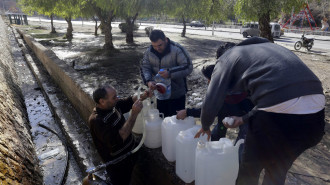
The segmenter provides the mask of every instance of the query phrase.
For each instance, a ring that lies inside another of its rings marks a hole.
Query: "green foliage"
[[[18,4],[24,13],[32,15],[35,12],[39,12],[37,13],[42,14],[48,16],[52,15],[55,11],[55,7],[58,1],[58,0],[47,1],[41,0],[19,0],[18,3]]]
[[[213,0],[209,11],[206,15],[204,19],[206,24],[211,24],[213,21],[226,20],[228,16],[232,15],[233,13],[234,1],[230,0]]]
[[[83,0],[79,3],[81,4],[79,5],[81,17],[88,18],[95,17],[95,10],[93,8],[92,2],[90,1]]]
[[[166,11],[168,14],[178,18],[183,18],[200,19],[204,19],[209,15],[209,11],[212,5],[212,0],[168,0],[166,6]]]
[[[280,14],[282,11],[286,13],[291,13],[292,7],[295,7],[295,12],[297,12],[301,9],[304,2],[304,0],[266,0],[268,1],[262,0],[237,0],[234,9],[236,14],[239,19],[241,19],[249,21],[258,21],[259,17],[262,15],[269,13],[271,19],[277,18]]]
[[[113,11],[115,8],[115,6],[120,4],[121,0],[90,0],[94,5],[95,3],[95,6],[106,12],[111,11]]]
[[[142,6],[141,9],[140,14],[143,18],[143,16],[148,17],[152,15],[159,14],[165,13],[164,12],[167,2],[167,0],[143,0]]]
[[[231,15],[233,11],[232,12],[234,5],[234,1],[230,0],[168,0],[165,7],[166,11],[170,16],[182,19],[183,18],[187,20],[201,20],[206,24],[210,24],[214,21],[224,20],[227,19],[228,15]]]
[[[24,12],[28,14],[34,14],[32,13],[36,12],[39,14],[45,15],[47,16],[54,15],[62,17],[70,17],[74,18],[80,16],[80,3],[84,0],[51,0],[47,1],[43,0],[19,0],[18,3],[21,8]]]
[[[54,14],[61,17],[66,18],[76,18],[80,16],[81,14],[80,9],[80,5],[81,1],[79,0],[58,0],[58,2],[55,7],[54,10],[55,11]]]
[[[116,16],[123,18],[135,16],[137,12],[138,14],[141,9],[144,1],[145,0],[122,0],[120,3],[115,6],[115,12]]]
[[[88,4],[92,7],[93,10],[96,15],[100,20],[102,23],[103,24],[109,24],[110,27],[111,22],[115,15],[114,13],[115,11],[115,5],[120,3],[120,0],[89,0]]]

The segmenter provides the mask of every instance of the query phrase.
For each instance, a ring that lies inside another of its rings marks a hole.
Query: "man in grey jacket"
[[[166,37],[164,33],[160,30],[153,30],[150,34],[151,45],[144,54],[144,57],[141,64],[141,74],[144,81],[148,87],[152,90],[156,90],[156,84],[154,80],[155,75],[159,74],[166,79],[171,78],[171,95],[169,99],[161,100],[157,99],[157,108],[162,114],[163,112],[165,117],[175,115],[177,110],[181,110],[185,108],[185,95],[187,91],[186,78],[192,71],[193,67],[192,62],[188,53],[182,46]],[[160,71],[160,69],[164,69],[164,71]]]
[[[266,39],[253,37],[244,41],[224,52],[217,62],[203,103],[201,116],[202,128],[196,135],[197,138],[201,134],[210,134],[210,126],[219,110],[222,106],[227,92],[232,90],[237,91],[248,92],[255,107],[247,114],[242,117],[231,116],[235,119],[233,125],[223,124],[228,128],[234,128],[242,124],[249,124],[249,128],[245,141],[245,146],[236,184],[241,185],[257,185],[261,170],[265,168],[265,175],[263,181],[263,185],[280,185],[284,184],[287,172],[296,158],[307,149],[316,145],[323,138],[325,125],[324,118],[325,99],[321,82],[311,70],[293,53],[285,48],[270,42]]]

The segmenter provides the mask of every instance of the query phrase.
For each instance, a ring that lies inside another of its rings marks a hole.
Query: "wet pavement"
[[[63,25],[57,27],[57,34],[47,35],[49,30],[42,25],[38,25],[36,31],[37,30],[38,34],[31,34],[35,39],[49,49],[51,49],[60,59],[64,61],[75,70],[80,73],[83,79],[81,80],[83,88],[87,84],[95,87],[107,83],[113,85],[117,90],[120,96],[128,96],[135,93],[139,86],[142,82],[139,71],[139,63],[143,56],[143,51],[149,46],[149,42],[145,42],[147,38],[143,32],[135,33],[144,40],[133,45],[124,44],[120,41],[125,40],[125,35],[119,32],[117,32],[118,28],[112,28],[116,30],[113,35],[114,45],[119,51],[109,56],[103,54],[102,48],[104,40],[104,35],[94,36],[87,27],[78,32],[74,32],[72,42],[67,42],[62,39],[63,33],[67,28]],[[31,33],[35,31],[31,29],[27,32]],[[121,42],[116,42],[117,39]],[[123,71],[120,69],[126,69]]]
[[[60,128],[42,92],[42,90],[39,86],[29,67],[26,62],[22,52],[16,40],[11,28],[8,28],[9,38],[12,46],[12,52],[15,59],[15,66],[20,88],[21,88],[31,128],[31,132],[36,152],[38,156],[40,166],[42,170],[44,183],[45,185],[68,184],[79,184],[82,177],[80,170],[77,166],[77,164],[72,156],[72,152],[67,150],[64,138]],[[53,130],[56,133],[52,133]]]

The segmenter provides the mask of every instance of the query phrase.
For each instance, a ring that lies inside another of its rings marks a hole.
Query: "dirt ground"
[[[57,34],[49,35],[49,23],[29,21],[31,27],[18,26],[31,34],[47,47],[52,49],[59,57],[67,62],[71,66],[82,74],[85,82],[97,86],[104,83],[109,83],[115,87],[121,96],[126,96],[136,92],[138,88],[142,83],[139,70],[139,61],[143,58],[143,53],[150,44],[142,26],[135,34],[135,45],[127,45],[125,42],[125,34],[121,33],[117,26],[113,26],[113,42],[118,50],[118,52],[110,56],[102,55],[101,49],[103,44],[104,35],[93,36],[94,27],[86,25],[74,25],[74,40],[70,43],[62,39],[66,30],[66,24],[55,23]],[[308,67],[319,77],[323,84],[325,94],[327,99],[326,110],[326,133],[320,143],[315,147],[306,151],[297,159],[287,175],[286,184],[330,184],[330,154],[329,150],[330,146],[330,123],[329,125],[330,117],[330,76],[330,56],[318,55],[300,52],[295,52]],[[217,37],[210,37],[194,35],[188,35],[184,38],[180,37],[180,33],[164,33],[172,40],[178,42],[187,49],[193,59],[194,71],[188,78],[188,84],[187,107],[193,107],[200,106],[207,87],[206,81],[201,75],[200,69],[207,64],[211,64],[215,62],[215,52],[220,43],[225,41],[240,42],[236,40],[230,40]]]

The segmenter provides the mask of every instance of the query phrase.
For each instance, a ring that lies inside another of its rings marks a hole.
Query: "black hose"
[[[86,171],[87,173],[91,174],[103,169],[110,165],[116,164],[121,161],[125,159],[127,157],[132,154],[131,150],[130,152],[128,152],[125,154],[113,160],[107,162],[107,163],[91,168]]]
[[[67,143],[53,130],[47,126],[42,124],[38,123],[39,126],[51,132],[57,136],[61,141],[64,146],[65,146],[64,149],[65,147],[66,158],[65,169],[63,173],[61,178],[60,185],[63,185],[65,182],[65,180],[68,174],[68,170],[69,156]]]
[[[116,164],[117,163],[123,160],[127,157],[136,152],[140,149],[144,142],[146,134],[146,130],[144,129],[143,135],[141,140],[137,147],[136,147],[131,151],[130,151],[123,155],[113,160],[109,161],[104,164],[99,165],[86,170],[87,173],[90,174],[94,173],[103,169],[110,165]]]

